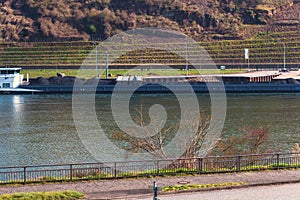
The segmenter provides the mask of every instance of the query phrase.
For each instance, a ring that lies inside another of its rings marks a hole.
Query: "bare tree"
[[[129,152],[134,153],[139,153],[146,152],[157,158],[162,159],[166,159],[167,157],[164,146],[170,141],[178,129],[179,123],[166,124],[162,130],[158,130],[154,127],[151,127],[151,131],[146,125],[146,121],[141,110],[138,110],[137,113],[140,113],[132,119],[143,128],[143,133],[139,133],[142,137],[137,138],[132,136],[137,134],[125,133],[119,130],[114,132],[111,137],[112,140],[118,143],[125,149]],[[178,156],[180,158],[191,158],[196,157],[204,142],[206,136],[208,132],[208,128],[210,124],[210,116],[203,111],[198,115],[198,119],[189,120],[184,122],[186,127],[198,127],[194,135],[190,138],[185,138],[182,144],[187,144],[186,150],[183,154]],[[158,118],[153,120],[159,120],[159,116]]]
[[[268,152],[269,136],[269,126],[263,125],[256,127],[245,127],[239,130],[241,134],[232,136],[227,138],[216,138],[218,141],[207,141],[209,138],[209,129],[213,126],[211,123],[211,116],[204,111],[201,111],[197,119],[189,120],[185,121],[185,127],[192,127],[196,128],[193,135],[188,138],[183,138],[180,142],[186,149],[181,155],[175,156],[178,158],[193,158],[201,156],[200,152],[204,150],[209,155],[226,155],[249,154],[255,154]],[[137,115],[132,119],[144,130],[140,133],[137,133],[142,137],[133,137],[138,134],[134,133],[126,133],[120,130],[113,132],[110,138],[117,143],[130,154],[139,153],[147,153],[158,159],[164,159],[168,158],[165,148],[166,144],[171,141],[179,127],[179,123],[170,123],[165,125],[163,129],[159,130],[158,127],[153,127],[149,128],[147,125],[147,120],[143,114],[142,109],[136,110]],[[151,120],[160,120],[159,116]],[[210,144],[207,147],[206,142]],[[190,113],[185,113],[183,114],[187,115]],[[191,115],[195,116],[197,115],[191,114]]]
[[[224,138],[218,141],[214,150],[213,155],[223,155],[252,154],[265,153],[270,150],[268,149],[269,139],[269,126],[264,125],[260,125],[259,127],[245,127],[239,131],[242,133],[239,135],[234,135],[230,137],[226,138]]]
[[[194,135],[193,135],[186,151],[183,155],[180,156],[183,158],[190,158],[197,157],[200,150],[203,146],[203,144],[207,135],[209,126],[210,126],[210,115],[208,115],[203,111],[202,111],[199,116],[199,119],[195,119],[195,120],[187,122],[188,123],[197,123],[197,130]],[[208,149],[205,151],[209,151],[209,149]]]

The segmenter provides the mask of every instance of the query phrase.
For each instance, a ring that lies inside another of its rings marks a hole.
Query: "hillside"
[[[262,30],[273,30],[283,27],[299,26],[299,8],[294,4],[292,0],[191,0],[129,0],[125,1],[115,0],[44,0],[37,1],[31,0],[0,0],[0,41],[5,42],[20,41],[50,41],[97,40],[103,40],[119,32],[138,27],[143,27],[147,26],[168,28],[184,32],[198,41],[206,41],[224,39],[244,39],[255,35]]]

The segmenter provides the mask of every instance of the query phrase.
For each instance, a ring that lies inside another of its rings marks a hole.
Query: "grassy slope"
[[[286,58],[287,64],[292,63],[299,63],[300,57],[300,37],[299,30],[293,30],[295,31],[277,32],[270,32],[268,33],[262,32],[252,39],[244,40],[209,42],[201,42],[200,44],[209,54],[217,66],[224,65],[236,65],[236,67],[245,67],[246,63],[244,56],[244,48],[249,48],[250,52],[250,64],[254,65],[262,63],[267,64],[275,64],[280,65],[283,61],[283,42],[286,47]],[[86,42],[81,43],[73,42],[69,42],[67,43],[32,43],[28,46],[24,46],[26,43],[0,43],[1,48],[0,49],[0,66],[31,66],[34,70],[34,67],[39,66],[51,67],[54,69],[58,66],[81,66],[87,56],[93,48],[93,44]],[[156,63],[169,64],[180,63],[181,65],[185,65],[184,59],[168,58],[164,52],[156,52],[156,55],[152,52],[135,52],[129,55],[125,54],[117,58],[110,56],[110,59],[118,61],[118,64],[133,65],[140,65],[144,63]],[[95,65],[95,59],[92,58],[88,61],[91,66]],[[99,54],[99,63],[104,63]]]

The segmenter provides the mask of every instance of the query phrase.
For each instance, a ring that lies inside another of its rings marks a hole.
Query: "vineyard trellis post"
[[[109,55],[107,51],[105,52],[106,60],[106,79],[108,79],[108,57]],[[98,75],[99,77],[99,74]]]
[[[188,69],[189,71],[188,66],[188,41],[186,41],[186,76],[190,75],[189,74]]]
[[[286,46],[284,42],[283,41],[284,55],[284,59],[283,61],[284,69],[282,70],[286,71]]]

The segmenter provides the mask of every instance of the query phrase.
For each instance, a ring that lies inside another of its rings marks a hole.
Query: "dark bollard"
[[[158,200],[158,189],[155,181],[154,180],[153,185],[154,195],[153,200]]]

